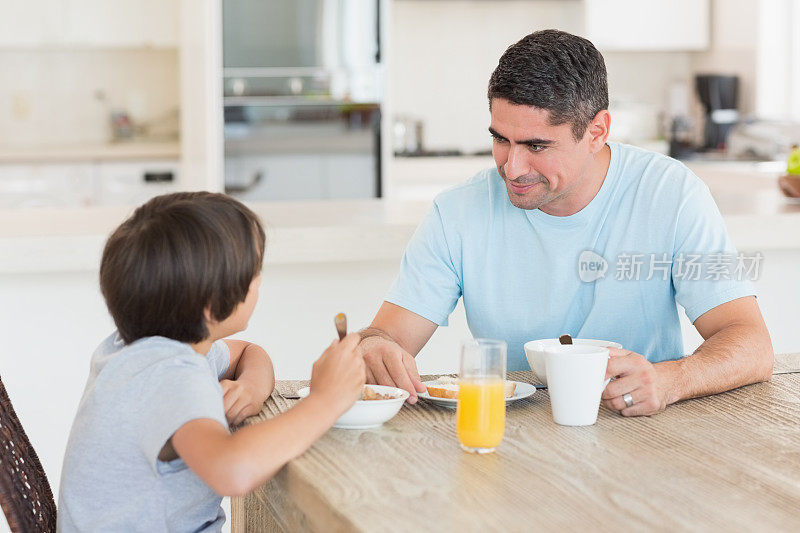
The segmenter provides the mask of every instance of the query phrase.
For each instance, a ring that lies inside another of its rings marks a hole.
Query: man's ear
[[[609,110],[600,110],[595,116],[589,124],[587,130],[588,136],[589,134],[590,150],[594,153],[596,153],[603,149],[609,136],[611,120]]]

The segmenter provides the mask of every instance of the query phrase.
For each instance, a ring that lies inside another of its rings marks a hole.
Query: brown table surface
[[[723,394],[681,402],[652,417],[625,418],[602,407],[596,425],[585,427],[562,427],[553,422],[546,390],[508,406],[505,438],[494,454],[478,456],[460,450],[455,432],[455,411],[424,402],[404,406],[396,416],[378,429],[362,431],[331,429],[302,456],[285,465],[269,482],[247,496],[232,500],[232,531],[456,531],[617,530],[800,530],[800,372],[800,354],[777,355],[773,381],[741,388]],[[283,413],[296,402],[279,396],[307,383],[285,380],[265,403],[263,411],[245,422],[251,424]],[[533,383],[531,372],[511,372],[508,378]]]

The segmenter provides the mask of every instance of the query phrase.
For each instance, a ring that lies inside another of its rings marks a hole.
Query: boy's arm
[[[228,369],[220,381],[223,391],[224,406],[228,422],[232,425],[238,425],[246,418],[259,412],[263,403],[274,390],[274,370],[270,359],[266,352],[258,345],[239,340],[225,339],[230,352],[230,361]]]
[[[279,416],[251,426],[245,426],[232,435],[217,421],[210,419],[195,419],[181,426],[172,437],[172,444],[178,456],[213,490],[221,496],[239,496],[249,493],[272,477],[283,465],[301,454],[333,424],[340,414],[328,403],[312,394],[285,413]]]
[[[312,372],[310,395],[287,412],[267,421],[242,428],[232,435],[217,421],[206,418],[196,419],[181,425],[170,439],[175,452],[201,479],[220,495],[242,495],[260,486],[288,461],[299,455],[327,430],[343,412],[349,408],[358,397],[364,384],[364,364],[357,347],[360,337],[356,334],[350,334],[341,341],[334,341],[315,363]]]

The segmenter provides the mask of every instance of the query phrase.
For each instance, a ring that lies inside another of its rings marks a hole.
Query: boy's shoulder
[[[156,336],[143,338],[126,345],[116,330],[99,344],[92,357],[91,366],[91,377],[96,378],[103,374],[109,376],[113,375],[120,379],[128,379],[146,372],[149,369],[153,370],[169,366],[195,367],[205,371],[208,367],[208,363],[187,344],[168,338]]]

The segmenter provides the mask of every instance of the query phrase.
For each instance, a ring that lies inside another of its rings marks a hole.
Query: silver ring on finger
[[[633,407],[634,403],[634,402],[631,394],[629,393],[625,393],[622,398],[627,408]]]

